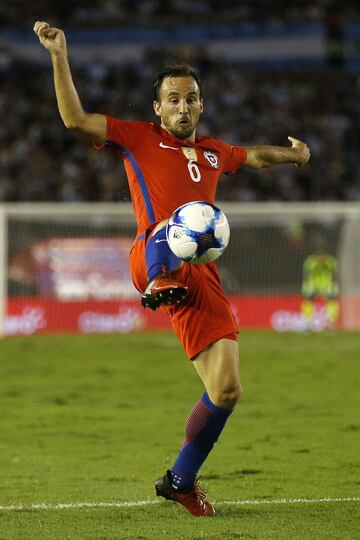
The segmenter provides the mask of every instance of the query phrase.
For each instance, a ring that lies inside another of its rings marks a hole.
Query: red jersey
[[[246,150],[239,146],[232,146],[222,141],[207,137],[198,137],[192,142],[178,139],[154,123],[134,121],[123,121],[107,116],[107,139],[105,145],[115,148],[122,156],[129,184],[133,207],[138,227],[138,232],[142,232],[152,224],[168,218],[176,208],[190,201],[199,200],[214,204],[217,186],[221,173],[233,173],[246,161]]]

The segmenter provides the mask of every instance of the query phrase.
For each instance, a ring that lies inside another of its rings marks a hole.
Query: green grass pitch
[[[187,540],[278,539],[360,539],[360,333],[278,334],[267,332],[242,332],[239,336],[244,397],[202,470],[202,481],[210,500],[218,503],[216,518],[193,518],[181,506],[155,498],[153,483],[173,463],[181,443],[184,422],[193,404],[203,391],[194,369],[171,333],[162,332],[121,336],[38,336],[0,340],[0,539],[77,539]],[[144,506],[81,507],[81,503],[139,502],[148,501]],[[72,508],[55,507],[59,503],[79,504]],[[36,509],[33,504],[49,505]]]

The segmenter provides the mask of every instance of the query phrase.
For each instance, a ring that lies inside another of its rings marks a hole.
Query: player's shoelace
[[[211,504],[206,500],[206,495],[204,491],[197,485],[195,485],[192,491],[188,494],[184,494],[184,500],[182,501],[178,499],[178,502],[182,502],[183,505],[187,508],[189,512],[196,516],[214,515],[215,511]]]

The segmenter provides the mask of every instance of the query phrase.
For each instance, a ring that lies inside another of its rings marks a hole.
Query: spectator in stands
[[[312,162],[299,174],[289,165],[280,170],[254,171],[242,171],[239,179],[236,174],[228,181],[219,185],[218,200],[261,201],[360,200],[360,180],[357,166],[360,135],[360,78],[355,74],[343,72],[340,78],[336,71],[284,72],[271,71],[266,72],[211,60],[206,53],[187,48],[165,54],[162,50],[151,51],[142,65],[129,64],[112,69],[104,64],[100,70],[86,65],[76,70],[76,79],[80,92],[88,97],[87,107],[92,110],[111,110],[120,117],[152,119],[146,106],[152,99],[148,87],[148,69],[155,73],[158,66],[174,61],[191,60],[206,80],[204,91],[207,105],[199,127],[199,134],[210,133],[229,142],[238,141],[245,145],[274,143],[282,145],[290,131],[312,147]],[[94,160],[93,153],[78,139],[70,138],[64,130],[59,130],[57,114],[53,106],[51,80],[36,64],[28,65],[18,61],[7,50],[6,62],[0,65],[0,112],[2,119],[0,126],[0,201],[115,201],[130,200],[125,177],[119,182],[113,157],[109,154]],[[219,80],[223,81],[224,92],[218,92]],[[131,104],[123,97],[131,94]],[[84,86],[92,91],[81,91]]]

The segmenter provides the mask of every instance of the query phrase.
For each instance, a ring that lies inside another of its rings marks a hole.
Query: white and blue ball
[[[181,260],[195,264],[209,263],[220,257],[225,250],[229,242],[230,234],[230,230],[227,218],[221,209],[209,203],[201,201],[194,201],[185,204],[176,209],[172,215],[167,225],[166,233],[169,246],[173,253]]]

